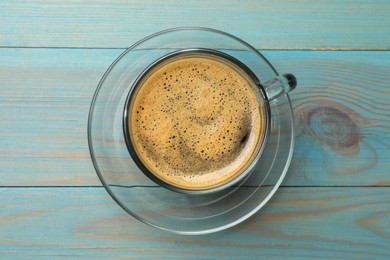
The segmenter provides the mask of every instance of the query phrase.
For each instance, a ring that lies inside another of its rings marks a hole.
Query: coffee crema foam
[[[245,168],[251,163],[253,158],[259,150],[264,138],[266,130],[266,113],[263,101],[255,84],[235,65],[219,57],[199,53],[192,55],[188,54],[181,57],[172,58],[152,70],[145,79],[141,81],[136,94],[132,99],[130,107],[129,126],[133,145],[138,156],[146,167],[160,180],[178,188],[193,190],[201,190],[213,188],[226,183],[240,175]]]

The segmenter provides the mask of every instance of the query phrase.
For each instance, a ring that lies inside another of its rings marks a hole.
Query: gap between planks
[[[296,185],[292,185],[294,186],[281,186],[278,188],[390,188],[390,185],[349,185],[351,186],[343,185],[306,185],[302,186]],[[58,185],[54,186],[0,186],[0,189],[15,188],[102,188],[105,187],[101,185],[97,185],[69,186],[63,186]],[[127,188],[161,188],[160,186],[144,185],[123,186],[121,185],[111,185],[111,186]],[[250,188],[257,188],[257,186],[247,185],[245,185],[241,187]]]
[[[256,48],[257,50],[266,51],[390,51],[390,48],[371,48],[373,49],[367,48],[328,48],[324,47],[326,48],[314,48],[308,49],[294,48],[288,49],[290,48],[276,48],[272,49],[268,48]],[[26,46],[0,46],[0,49],[62,49],[67,50],[65,49],[80,50],[125,50],[132,46],[131,44],[130,46],[124,47],[77,47],[79,46],[71,47],[64,47],[58,46],[48,47]],[[136,43],[135,41],[134,44]]]

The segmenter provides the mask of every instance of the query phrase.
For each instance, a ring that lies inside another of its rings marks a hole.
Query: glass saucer
[[[238,224],[256,213],[274,194],[284,178],[291,160],[294,143],[293,113],[288,95],[282,96],[270,102],[271,118],[271,129],[268,141],[257,167],[249,177],[232,187],[210,194],[192,195],[175,192],[159,186],[152,181],[140,170],[132,159],[126,147],[123,130],[123,116],[126,97],[135,80],[150,63],[167,54],[179,50],[191,48],[208,48],[222,51],[240,60],[256,73],[259,79],[264,82],[278,75],[270,63],[256,50],[238,38],[219,31],[203,28],[176,28],[155,34],[140,41],[128,49],[115,60],[104,75],[97,88],[91,104],[88,125],[88,139],[91,157],[97,173],[106,190],[117,203],[128,213],[144,223],[160,229],[182,234],[205,234],[223,230]]]

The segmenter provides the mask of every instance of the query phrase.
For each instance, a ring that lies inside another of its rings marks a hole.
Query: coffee
[[[253,160],[260,149],[266,133],[267,119],[266,110],[262,96],[254,80],[237,65],[233,62],[213,54],[195,52],[176,55],[167,59],[150,69],[138,83],[135,93],[131,98],[129,106],[128,127],[130,134],[130,139],[136,153],[143,165],[158,179],[177,188],[191,190],[204,190],[214,188],[229,182],[241,174]]]

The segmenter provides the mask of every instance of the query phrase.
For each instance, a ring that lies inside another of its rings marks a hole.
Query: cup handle
[[[263,87],[265,91],[269,101],[273,100],[283,95],[288,93],[294,89],[296,89],[295,88],[297,84],[297,80],[296,78],[293,74],[287,73],[286,74],[280,75],[262,84]]]

